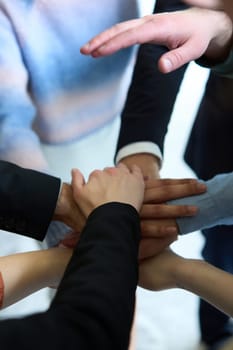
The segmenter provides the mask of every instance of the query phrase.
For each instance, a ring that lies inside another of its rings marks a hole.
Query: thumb
[[[189,40],[189,41],[183,44],[177,48],[169,51],[161,56],[158,62],[158,66],[159,70],[163,73],[169,73],[179,68],[185,64],[189,63],[189,62],[198,58],[204,53],[207,48],[208,47],[204,44],[200,47],[199,48],[197,44],[196,46],[195,40]]]
[[[79,169],[72,169],[71,174],[72,175],[72,179],[71,183],[74,193],[75,193],[85,185],[85,180],[83,175],[80,171]]]

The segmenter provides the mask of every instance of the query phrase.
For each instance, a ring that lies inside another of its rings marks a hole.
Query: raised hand
[[[162,73],[168,73],[177,69],[186,63],[200,57],[204,54],[212,61],[216,62],[221,61],[226,57],[231,47],[232,27],[232,23],[229,17],[222,11],[218,11],[202,8],[193,7],[187,10],[151,15],[142,18],[119,23],[96,36],[81,48],[81,53],[95,57],[110,55],[119,50],[135,44],[150,43],[162,45],[168,47],[168,52],[162,55],[158,62],[158,67]]]

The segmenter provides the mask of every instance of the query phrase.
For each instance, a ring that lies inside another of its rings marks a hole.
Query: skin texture
[[[81,48],[81,53],[95,57],[99,57],[112,54],[119,50],[135,44],[140,44],[148,42],[163,45],[168,48],[168,52],[162,55],[158,62],[158,67],[161,72],[168,73],[177,69],[186,63],[196,59],[205,54],[208,59],[215,63],[220,62],[225,58],[231,49],[232,27],[232,22],[228,16],[222,11],[203,8],[193,7],[183,11],[181,11],[157,14],[146,16],[142,18],[124,22],[117,24],[96,36]]]
[[[155,257],[141,261],[140,270],[139,285],[144,288],[154,291],[158,291],[173,288],[181,288],[191,292],[197,295],[227,314],[233,317],[233,303],[232,299],[233,277],[232,275],[209,264],[202,260],[188,259],[182,257],[176,254],[169,249],[164,251]]]
[[[143,202],[139,212],[141,220],[142,239],[139,250],[139,259],[157,254],[171,243],[176,240],[179,232],[178,227],[176,222],[176,218],[186,216],[192,216],[196,214],[198,210],[195,206],[173,205],[166,205],[167,201],[187,196],[199,194],[206,191],[206,186],[194,179],[162,179],[156,178],[156,168],[153,163],[152,166],[147,167],[151,172],[144,172],[143,176],[147,178],[144,182],[144,193]],[[80,237],[80,233],[86,220],[87,214],[81,207],[82,199],[79,193],[80,188],[80,184],[84,184],[84,179],[78,170],[74,168],[73,173],[72,189],[69,185],[63,186],[64,191],[62,200],[62,193],[58,206],[61,220],[68,215],[76,218],[76,223],[69,226],[74,227],[73,231],[67,233],[66,237],[60,242],[60,246],[72,248],[76,245]],[[120,168],[127,169],[127,172],[132,170],[136,167],[132,164],[128,165],[119,165]],[[104,173],[113,173],[119,168],[107,168]],[[91,174],[90,178],[97,177],[102,172],[98,170]],[[141,160],[145,157],[132,156],[134,162],[138,158]],[[146,157],[145,164],[148,164],[148,157]],[[150,157],[151,160],[156,157]],[[143,167],[142,161],[140,166]],[[78,226],[78,230],[74,229]],[[145,176],[145,173],[150,175]],[[98,198],[97,192],[96,197]]]
[[[131,204],[139,211],[141,219],[142,238],[139,249],[139,259],[143,259],[157,254],[177,239],[178,229],[175,218],[179,216],[191,216],[196,214],[198,209],[192,206],[170,206],[166,204],[166,201],[173,199],[196,194],[202,193],[207,189],[204,185],[193,179],[153,179],[143,182],[143,202],[140,206],[133,204],[131,195],[136,191],[131,189],[130,194],[125,190],[121,201]],[[139,167],[132,167],[133,174],[125,165],[119,165],[118,168],[107,168],[103,171],[97,170],[91,173],[86,185],[80,171],[75,168],[72,172],[72,182],[74,197],[81,210],[84,217],[88,216],[93,207],[100,205],[99,200],[100,196],[98,191],[102,191],[104,187],[112,178],[116,180],[115,184],[111,191],[115,191],[118,185],[117,180],[118,172],[123,170],[125,179],[134,175],[139,175]],[[65,245],[71,247],[77,242],[80,236],[70,235],[65,242],[61,242]],[[82,195],[92,193],[91,199],[90,203],[86,203]],[[106,202],[110,193],[106,192]],[[130,180],[131,186],[134,186],[134,182]],[[116,195],[115,202],[119,200]],[[95,184],[95,191],[92,189]],[[119,192],[118,196],[122,196]],[[140,170],[140,177],[142,175]]]
[[[33,293],[43,288],[50,286],[56,287],[59,283],[65,270],[66,266],[70,259],[72,253],[72,249],[56,248],[23,253],[0,257],[0,269],[4,286],[4,294],[2,306],[4,308]]]
[[[56,287],[59,283],[72,254],[72,249],[62,248],[53,248],[49,249],[12,255],[0,258],[0,270],[3,282],[3,287],[4,295],[3,296],[2,307],[8,306],[15,302],[40,289],[49,286]],[[107,168],[102,171],[96,170],[91,173],[87,182],[85,184],[83,176],[79,170],[73,170],[72,177],[73,197],[77,202],[82,213],[83,217],[87,218],[94,209],[104,204],[111,202],[119,202],[128,204],[134,207],[138,212],[140,211],[144,195],[144,188],[145,186],[143,176],[139,168],[135,166],[131,172],[125,165],[120,165],[116,168]],[[68,187],[62,188],[66,190]]]
[[[74,169],[72,172],[72,180],[73,194],[74,198],[79,205],[84,216],[87,218],[91,212],[93,210],[97,207],[110,201],[121,202],[132,205],[138,212],[140,211],[144,195],[144,189],[145,185],[141,170],[136,166],[134,166],[131,172],[125,165],[122,164],[117,167],[110,167],[103,170],[94,170],[89,177],[87,183],[85,183],[84,178],[78,169]]]
[[[58,199],[53,218],[55,220],[61,221],[65,223],[69,226],[74,230],[78,232],[80,232],[84,226],[85,222],[85,219],[78,206],[75,202],[73,196],[71,185],[67,184],[68,183],[63,183],[62,185],[60,194]]]

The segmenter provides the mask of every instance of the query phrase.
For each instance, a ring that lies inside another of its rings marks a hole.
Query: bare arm
[[[233,302],[232,297],[233,279],[232,275],[217,268],[201,260],[190,259],[186,259],[169,250],[166,250],[157,256],[143,261],[140,266],[140,277],[139,284],[144,288],[156,291],[172,288],[181,288],[196,294],[227,314],[233,317]]]
[[[72,249],[62,248],[51,248],[51,249],[29,252],[0,257],[0,270],[3,282],[3,289],[2,308],[6,307],[35,292],[43,288],[50,286],[56,286],[59,284],[72,253]]]

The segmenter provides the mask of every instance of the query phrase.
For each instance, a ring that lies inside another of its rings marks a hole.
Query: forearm
[[[63,274],[72,252],[70,249],[62,248],[52,248],[54,249],[43,250],[17,254],[6,256],[0,258],[0,269],[3,281],[4,289],[2,307],[6,307],[41,289],[50,286],[57,286]]]
[[[176,276],[177,286],[193,293],[204,299],[222,311],[231,316],[233,316],[233,303],[232,299],[233,279],[232,275],[213,266],[201,260],[186,259],[181,261],[182,262],[176,272]]]

